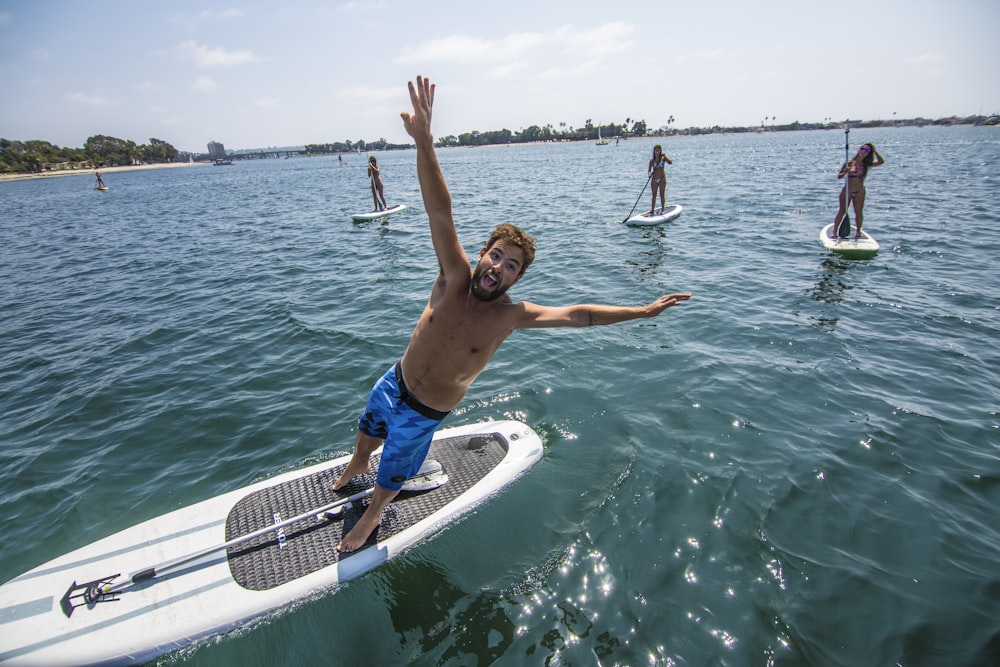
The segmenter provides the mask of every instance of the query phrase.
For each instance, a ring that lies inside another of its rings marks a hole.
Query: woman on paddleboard
[[[387,208],[383,190],[383,183],[380,174],[380,169],[378,165],[375,156],[370,156],[368,166],[368,176],[370,180],[375,212]],[[381,198],[381,207],[379,200]]]
[[[661,205],[660,210],[661,215],[665,210],[665,184],[666,180],[664,168],[665,164],[672,164],[670,158],[663,154],[661,145],[658,144],[654,146],[652,156],[649,162],[647,171],[652,183],[652,200],[651,209],[649,215],[655,214],[655,208],[657,192],[659,191]]]
[[[852,200],[855,215],[856,237],[860,237],[863,221],[863,210],[866,192],[864,182],[869,169],[884,164],[884,160],[871,142],[862,145],[854,158],[843,164],[838,174],[838,179],[842,179],[847,175],[847,182],[841,192],[839,206],[831,232],[832,238],[837,238],[840,225],[846,213],[848,202]]]

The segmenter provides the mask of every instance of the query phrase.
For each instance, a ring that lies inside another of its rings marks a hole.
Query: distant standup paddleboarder
[[[855,157],[842,165],[838,174],[838,180],[847,176],[847,181],[840,195],[839,208],[831,232],[831,237],[836,239],[839,235],[839,228],[846,213],[848,202],[852,200],[855,216],[856,237],[860,237],[863,223],[863,210],[866,193],[864,182],[870,168],[880,166],[885,162],[872,143],[865,143],[860,148]]]
[[[380,168],[378,167],[375,155],[369,157],[368,170],[368,175],[370,180],[375,211],[383,210],[387,208],[383,190],[383,183],[380,174]],[[381,198],[381,205],[379,200]]]
[[[373,495],[365,514],[336,547],[341,552],[355,551],[364,545],[378,525],[384,509],[425,460],[434,432],[448,413],[462,400],[470,386],[502,343],[516,329],[594,326],[658,316],[666,309],[690,298],[688,292],[666,295],[645,306],[579,305],[552,307],[513,301],[505,292],[519,280],[535,257],[534,239],[510,222],[498,225],[480,251],[474,271],[457,235],[452,209],[451,196],[439,164],[430,127],[435,86],[421,76],[408,84],[413,113],[400,113],[407,133],[415,140],[418,178],[439,268],[427,304],[414,329],[404,356],[375,383],[360,421],[354,455],[333,486],[341,490],[354,476],[369,471],[371,454],[385,441]]]
[[[648,165],[648,176],[651,180],[652,184],[652,200],[651,209],[649,215],[655,214],[656,195],[658,190],[660,195],[661,214],[665,212],[665,188],[666,178],[664,168],[666,164],[672,164],[672,160],[663,153],[661,145],[658,144],[653,147],[653,153]]]
[[[106,187],[106,186],[99,172],[96,172],[96,180],[97,184],[96,187],[98,188],[102,188]]]

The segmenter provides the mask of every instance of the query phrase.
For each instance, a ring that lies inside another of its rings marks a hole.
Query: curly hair
[[[523,261],[519,275],[522,276],[528,267],[533,261],[535,254],[535,242],[533,238],[517,226],[505,221],[494,229],[483,248],[484,251],[490,249],[499,241],[503,241],[521,249],[523,254]]]

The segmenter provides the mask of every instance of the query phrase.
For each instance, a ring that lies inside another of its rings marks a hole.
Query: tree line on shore
[[[627,118],[624,124],[610,123],[596,126],[588,119],[582,128],[567,127],[563,122],[558,130],[551,124],[544,126],[533,125],[515,132],[507,129],[488,131],[475,131],[438,138],[437,145],[443,147],[467,147],[504,144],[593,140],[599,137],[605,139],[623,139],[653,136],[685,136],[722,133],[739,133],[857,128],[920,126],[977,125],[994,125],[1000,123],[1000,118],[993,116],[946,117],[933,120],[922,118],[865,121],[861,120],[831,121],[803,123],[798,121],[777,125],[772,117],[758,126],[722,126],[677,128],[673,127],[674,119],[671,115],[665,125],[651,132],[644,120],[633,121]],[[324,154],[392,150],[412,148],[411,144],[391,144],[383,138],[376,141],[348,141],[305,145],[304,154]]]
[[[88,138],[82,148],[61,147],[42,140],[23,141],[0,139],[0,173],[40,173],[53,170],[123,166],[142,164],[167,163],[176,161],[180,152],[168,142],[151,137],[148,144],[138,145],[132,141],[104,135],[96,135]]]
[[[994,125],[1000,123],[1000,116],[949,117],[932,120],[921,118],[889,120],[800,123],[775,124],[773,116],[769,126],[765,120],[760,126],[675,128],[673,116],[668,117],[666,125],[652,132],[644,121],[627,118],[623,124],[612,123],[595,125],[588,118],[583,127],[576,128],[560,122],[558,129],[552,124],[542,126],[534,125],[515,131],[508,130],[476,131],[442,137],[437,142],[439,146],[467,147],[502,144],[605,139],[630,138],[635,137],[829,129],[937,125]],[[88,138],[82,148],[61,148],[46,141],[36,140],[23,141],[0,139],[0,173],[39,173],[43,171],[176,162],[178,158],[208,159],[208,154],[191,154],[179,151],[168,142],[151,137],[148,144],[138,145],[132,141],[104,135],[96,135]],[[375,141],[364,140],[311,144],[304,145],[304,154],[322,154],[379,151],[413,148],[411,144],[393,144],[382,138]]]
[[[610,123],[598,126],[594,125],[591,119],[587,119],[583,127],[574,128],[562,122],[557,130],[553,124],[542,126],[534,125],[515,131],[507,129],[479,132],[475,131],[438,138],[437,145],[442,147],[459,146],[467,147],[513,143],[527,143],[561,141],[579,141],[593,138],[640,137],[646,136],[648,132],[647,123],[643,120],[634,121],[628,117],[623,124]],[[388,150],[412,148],[411,144],[390,144],[383,138],[376,141],[367,142],[362,140],[355,142],[349,141],[318,144],[307,144],[304,151],[308,154],[345,153],[359,151]],[[674,122],[672,116],[667,123]]]
[[[558,130],[552,123],[544,126],[533,125],[515,132],[505,129],[483,132],[475,131],[443,137],[438,143],[443,146],[474,146],[513,143],[528,143],[562,141],[581,141],[601,138],[605,139],[637,137],[646,137],[649,131],[646,121],[627,118],[622,124],[612,123],[594,125],[591,119],[587,119],[583,127],[576,128],[560,122]],[[667,127],[661,128],[661,133],[667,133],[674,119],[671,115]]]

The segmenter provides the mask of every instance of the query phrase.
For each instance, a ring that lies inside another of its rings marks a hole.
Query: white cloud
[[[385,8],[386,6],[385,2],[381,0],[353,0],[339,5],[339,9],[350,11],[357,10],[380,10]]]
[[[200,76],[192,85],[192,89],[201,92],[210,92],[215,90],[218,86],[214,80],[207,76]]]
[[[184,119],[181,117],[171,113],[169,109],[159,105],[154,105],[149,108],[149,110],[151,117],[158,117],[160,123],[170,126],[176,126],[184,123]]]
[[[8,25],[11,21],[11,14],[7,12],[0,12],[0,26],[4,26]]]
[[[945,64],[948,59],[940,54],[930,52],[905,57],[901,63],[905,66],[910,67],[916,70],[924,76],[937,77],[944,76],[947,72],[947,67]]]
[[[929,65],[938,64],[944,62],[946,59],[939,54],[933,53],[924,53],[919,55],[909,56],[903,59],[903,63],[909,65]]]
[[[393,87],[375,88],[365,85],[346,88],[338,91],[337,97],[370,102],[376,102],[394,99],[401,99],[405,93],[398,87]]]
[[[448,62],[458,60],[464,62],[480,60],[499,60],[504,59],[499,53],[499,42],[486,40],[475,37],[454,35],[443,38],[424,42],[414,49],[405,49],[396,61],[403,64],[433,62]]]
[[[513,76],[520,72],[527,70],[531,67],[530,63],[526,61],[513,61],[491,68],[486,72],[486,76],[490,78],[504,78]]]
[[[634,30],[633,26],[619,22],[611,22],[590,30],[576,30],[569,26],[561,28],[554,33],[552,39],[567,53],[594,57],[625,50],[630,47],[630,38]]]
[[[775,71],[760,71],[753,70],[733,74],[733,80],[744,83],[754,84],[758,84],[763,82],[776,80],[780,77]]]
[[[259,98],[254,101],[254,105],[258,107],[267,108],[272,108],[277,106],[280,102],[280,98]]]
[[[526,60],[547,60],[538,54],[554,50],[564,56],[593,58],[628,49],[630,44],[628,37],[635,31],[633,26],[619,22],[611,22],[589,30],[580,30],[570,26],[565,26],[552,31],[513,33],[498,39],[485,39],[477,36],[463,35],[452,35],[439,39],[426,41],[413,48],[405,49],[397,58],[397,62],[404,64],[436,62],[495,62],[504,63],[493,70],[493,76],[501,76],[508,63]],[[520,68],[510,68],[511,73]]]
[[[205,10],[195,14],[176,14],[171,18],[172,22],[176,23],[189,30],[195,30],[207,24],[220,22],[241,17],[243,12],[237,9],[228,9],[219,11]]]
[[[261,60],[251,50],[228,51],[223,48],[212,48],[200,45],[190,39],[179,45],[176,50],[179,60],[193,60],[197,66],[202,68],[225,67],[245,64]]]
[[[723,49],[698,49],[690,52],[680,54],[672,58],[673,62],[678,64],[696,61],[701,61],[716,60],[724,56],[725,52]]]
[[[146,80],[136,84],[135,89],[141,92],[156,92],[161,91],[165,88],[162,84]]]
[[[70,93],[65,97],[72,102],[95,107],[107,107],[111,102],[103,96],[78,92]]]
[[[543,69],[537,73],[537,77],[541,80],[546,81],[559,81],[566,78],[578,76],[590,73],[601,69],[601,61],[595,57],[587,60],[578,62],[567,67],[556,67]]]

